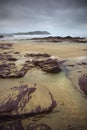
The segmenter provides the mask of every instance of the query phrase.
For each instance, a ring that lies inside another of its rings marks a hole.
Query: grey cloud
[[[75,29],[78,28],[84,31],[84,28],[87,29],[87,0],[0,0],[0,27],[2,32],[6,30],[13,31],[18,31],[22,30],[22,29],[26,31],[29,28],[31,31],[35,29],[39,30],[40,29],[44,30],[48,29],[48,31],[51,31],[56,32],[59,30],[60,30],[64,33],[65,30],[69,31],[69,29],[72,33],[77,30]]]

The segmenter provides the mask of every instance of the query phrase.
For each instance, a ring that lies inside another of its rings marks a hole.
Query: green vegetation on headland
[[[34,31],[32,32],[23,32],[13,33],[13,35],[46,35],[51,34],[47,31]]]
[[[7,34],[3,33],[5,34],[0,34],[0,38],[11,36],[16,35],[49,35],[51,34],[47,31],[33,31],[31,32],[23,32],[11,33]]]

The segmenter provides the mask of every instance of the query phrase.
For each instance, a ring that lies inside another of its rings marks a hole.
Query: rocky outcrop
[[[3,125],[0,126],[0,130],[38,130],[38,129],[41,130],[53,130],[49,127],[51,126],[47,126],[49,125],[43,123],[39,124],[35,123],[28,123],[26,127],[24,126],[21,120],[16,120],[18,121],[14,121],[11,123]],[[13,129],[13,128],[14,128],[15,129]]]
[[[14,54],[20,54],[20,52],[14,52]]]
[[[17,67],[15,63],[11,63],[5,64],[7,63],[2,63],[0,66],[0,78],[20,78],[24,76],[27,72],[29,69],[33,68],[33,67],[32,63],[28,61],[29,62],[25,62],[25,63],[22,67],[18,68]]]
[[[39,130],[37,129],[44,130],[52,130],[48,125],[44,124],[38,124],[32,123],[27,126],[27,130]]]
[[[80,89],[85,93],[83,94],[87,95],[87,74],[85,75],[83,75],[83,76],[79,78],[79,83]]]
[[[51,55],[47,54],[36,54],[30,53],[32,54],[27,54],[24,56],[28,58],[27,59],[29,58],[29,60],[25,60],[22,64],[18,66],[15,62],[19,60],[19,64],[20,63],[20,59],[18,59],[15,57],[14,56],[14,55],[9,54],[6,52],[2,52],[4,53],[0,53],[0,60],[2,61],[0,65],[0,78],[20,78],[24,76],[25,76],[26,73],[33,68],[37,68],[48,73],[57,73],[61,71],[60,67],[60,63],[62,63],[56,59],[51,58]]]
[[[3,43],[5,44],[0,44],[0,49],[10,49],[12,46],[12,44],[8,43]]]
[[[52,95],[46,87],[38,86],[34,85],[36,86],[31,87],[28,85],[22,85],[22,86],[10,88],[8,92],[4,94],[3,92],[3,97],[0,97],[0,118],[20,116],[24,115],[23,116],[27,114],[31,116],[33,115],[33,116],[37,114],[50,112],[51,111],[55,108],[57,104]]]
[[[26,57],[30,57],[39,58],[47,58],[51,57],[51,55],[44,53],[45,54],[38,53],[36,54],[32,53],[28,53],[24,56]]]
[[[61,70],[59,66],[59,61],[57,59],[53,59],[49,58],[49,59],[42,61],[34,61],[35,66],[39,67],[40,69],[49,73],[57,73],[61,71]]]
[[[24,120],[19,119],[19,120],[10,121],[9,123],[4,123],[0,125],[0,130],[54,130],[56,129],[54,128],[50,128],[52,127],[50,123],[50,127],[48,124],[41,122],[43,123],[35,122],[29,122],[29,119],[26,119],[26,121]],[[76,130],[76,128],[69,124],[70,125],[66,126],[67,127],[63,130]],[[60,130],[63,128],[59,128],[59,126],[56,130]]]
[[[4,53],[0,53],[0,60],[4,61],[2,60],[13,61],[17,61],[17,57],[16,59],[13,55],[6,53],[8,52],[2,52]]]
[[[31,39],[35,41],[46,42],[67,42],[80,43],[87,43],[87,40],[84,38],[78,37],[74,37],[68,36],[64,37],[56,36],[58,37],[53,37],[49,36],[51,37],[39,38],[33,38]]]

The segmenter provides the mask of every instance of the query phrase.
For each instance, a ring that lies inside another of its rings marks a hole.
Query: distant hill
[[[49,35],[51,34],[47,31],[34,31],[32,32],[23,32],[13,33],[13,35],[48,35],[49,33]]]

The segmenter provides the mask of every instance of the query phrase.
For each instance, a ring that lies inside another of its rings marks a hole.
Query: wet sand
[[[27,40],[25,41],[0,41],[0,43],[13,43],[15,45],[14,48],[15,50],[20,52],[23,53],[27,52],[30,53],[48,53],[54,56],[61,58],[67,58],[76,57],[83,56],[87,56],[87,49],[86,51],[87,47],[87,44],[85,43],[51,43],[47,42],[49,43],[45,42],[46,43],[42,42],[41,43],[39,42],[40,43],[36,42],[32,42],[30,39],[29,41]]]
[[[64,64],[73,64],[76,66],[72,67],[68,66],[66,69],[67,69],[68,73],[66,72],[65,68],[60,73],[56,74],[48,74],[39,70],[32,70],[27,73],[23,78],[19,79],[0,79],[0,90],[2,97],[3,95],[3,93],[8,92],[6,91],[14,85],[29,84],[35,84],[36,83],[40,85],[48,88],[53,95],[53,96],[57,103],[57,107],[54,109],[52,113],[46,114],[42,114],[42,116],[38,116],[29,118],[30,117],[21,120],[25,130],[28,123],[32,123],[41,124],[41,123],[46,124],[53,130],[63,130],[87,130],[87,99],[81,91],[79,91],[78,80],[79,76],[84,75],[82,74],[87,73],[87,68],[83,66],[78,66],[75,64],[79,62],[82,60],[78,60],[78,57],[83,57],[87,56],[87,50],[86,52],[87,46],[87,44],[70,43],[32,43],[32,41],[20,41],[15,42],[9,41],[8,43],[10,43],[14,44],[13,48],[11,49],[10,50],[12,55],[14,51],[19,52],[20,52],[18,59],[20,60],[18,64],[24,62],[23,57],[24,59],[23,55],[27,53],[47,53],[52,55],[53,56],[62,60],[64,59],[68,61]],[[15,121],[10,121],[5,125],[12,123],[14,124]],[[78,73],[78,69],[80,71],[81,69],[81,73]],[[4,50],[0,50],[2,53],[3,51]],[[1,44],[3,42],[1,41],[0,41]],[[4,43],[7,43],[5,40]]]

